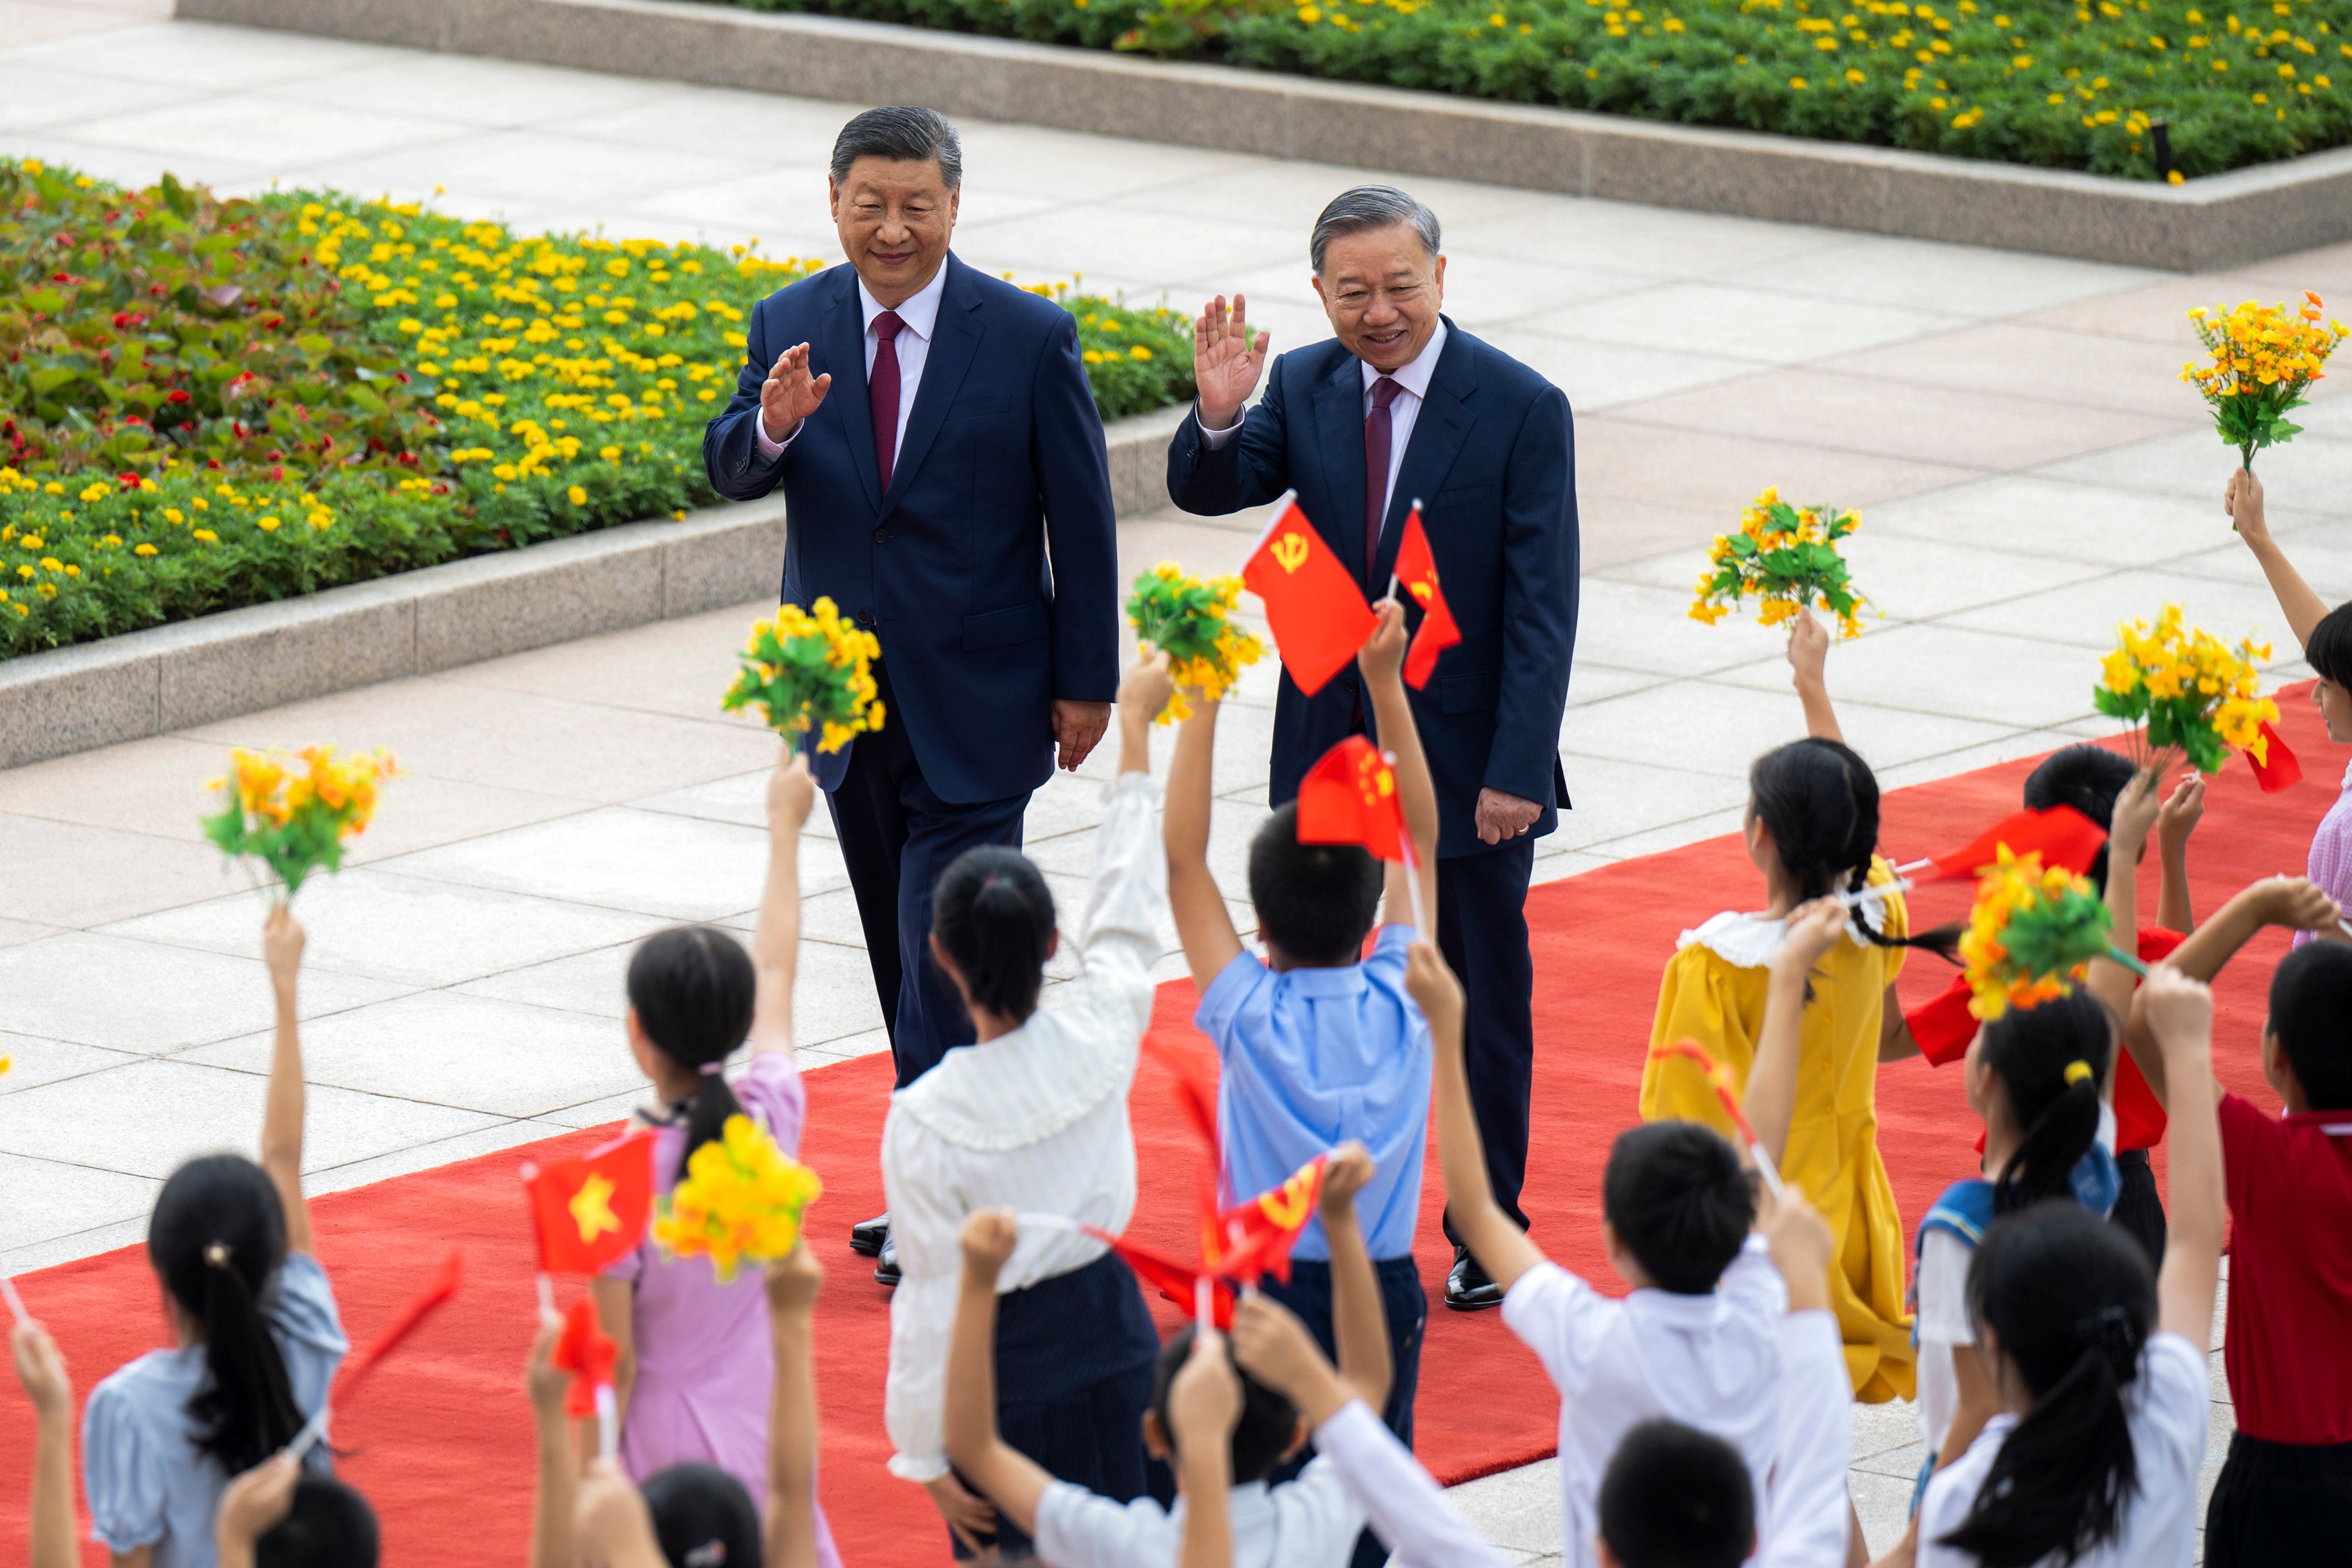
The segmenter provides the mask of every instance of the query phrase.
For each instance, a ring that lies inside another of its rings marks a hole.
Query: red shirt
[[[2232,1093],[2222,1098],[2219,1109],[2232,1234],[2224,1360],[2239,1428],[2253,1438],[2285,1444],[2334,1445],[2352,1442],[2352,1110],[2315,1111],[2275,1119]]]

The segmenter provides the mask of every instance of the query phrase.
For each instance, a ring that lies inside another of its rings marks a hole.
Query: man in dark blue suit
[[[1579,605],[1579,552],[1571,417],[1566,396],[1538,374],[1447,321],[1441,313],[1445,267],[1435,215],[1393,186],[1364,186],[1341,194],[1320,215],[1309,243],[1315,284],[1337,338],[1273,361],[1263,401],[1243,412],[1266,363],[1267,338],[1244,325],[1245,300],[1213,300],[1195,325],[1198,402],[1170,447],[1169,492],[1184,510],[1216,515],[1265,503],[1292,489],[1318,531],[1375,600],[1386,592],[1407,511],[1418,499],[1443,591],[1462,636],[1411,703],[1442,808],[1436,940],[1469,994],[1465,1066],[1496,1199],[1521,1227],[1533,1050],[1532,965],[1524,911],[1536,838],[1553,830],[1569,796],[1557,755]],[[1269,774],[1272,805],[1295,798],[1302,774],[1336,742],[1365,727],[1367,710],[1351,664],[1310,699],[1282,674]],[[1456,1239],[1446,1304],[1462,1310],[1498,1305],[1501,1295]]]
[[[789,504],[782,600],[806,606],[824,595],[878,637],[885,725],[840,753],[813,755],[856,893],[900,1088],[975,1035],[962,1003],[929,953],[930,898],[938,875],[962,852],[981,845],[1019,845],[1026,802],[1056,765],[1075,769],[1104,734],[1119,675],[1115,521],[1103,436],[1069,314],[1055,303],[971,269],[949,253],[961,185],[961,143],[949,121],[929,109],[887,108],[856,115],[839,134],[829,168],[831,205],[848,263],[787,287],[755,307],[737,394],[705,432],[704,456],[710,484],[729,499],[753,500],[782,486]],[[857,1249],[880,1254],[887,1244],[887,1215],[855,1228]],[[884,1257],[877,1277],[895,1284],[895,1258]]]

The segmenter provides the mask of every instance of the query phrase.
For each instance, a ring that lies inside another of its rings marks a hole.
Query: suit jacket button
[[[878,527],[875,530],[872,537],[876,543],[887,543],[892,537],[890,531],[886,527]]]
[[[869,609],[859,609],[853,617],[858,626],[870,628],[875,623],[875,614]]]

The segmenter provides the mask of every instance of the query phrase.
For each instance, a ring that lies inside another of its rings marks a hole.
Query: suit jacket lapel
[[[888,494],[882,499],[883,510],[911,484],[945,420],[947,411],[975,356],[983,332],[977,312],[981,300],[965,267],[950,255],[943,265],[949,269],[931,340],[906,429],[902,433]]]
[[[1460,453],[1475,416],[1468,404],[1476,387],[1470,350],[1464,333],[1448,321],[1448,337],[1413,425],[1387,511],[1370,586],[1375,596],[1384,589],[1401,542],[1403,521],[1415,500],[1430,502]],[[1433,528],[1439,520],[1424,519]]]
[[[1318,385],[1313,399],[1318,442],[1327,490],[1332,499],[1333,516],[1313,519],[1328,542],[1360,582],[1363,579],[1366,493],[1363,395],[1360,361],[1343,350],[1332,373]]]
[[[826,300],[823,326],[825,367],[834,377],[824,405],[837,410],[851,458],[870,504],[878,515],[881,505],[878,463],[873,436],[864,349],[865,327],[855,268],[845,263],[835,269],[842,279]]]

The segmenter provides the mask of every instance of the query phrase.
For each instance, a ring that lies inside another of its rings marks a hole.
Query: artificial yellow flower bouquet
[[[2319,296],[2306,290],[2301,307],[2245,301],[2231,310],[2193,308],[2188,312],[2199,338],[2212,356],[2210,364],[2186,363],[2181,379],[2195,385],[2214,412],[2219,436],[2240,451],[2242,468],[2250,471],[2253,453],[2298,435],[2303,427],[2286,421],[2285,414],[2303,404],[2309,384],[2324,376],[2323,365],[2347,330],[2341,322],[2324,319],[2324,305]]]
[[[722,708],[731,711],[757,702],[771,727],[791,741],[815,730],[820,752],[837,752],[858,734],[879,731],[886,716],[870,665],[881,654],[877,638],[841,617],[831,598],[820,596],[809,610],[785,603],[773,619],[754,623],[737,679],[722,699]]]
[[[1177,563],[1165,562],[1137,578],[1125,609],[1141,641],[1168,655],[1176,691],[1157,721],[1164,725],[1191,717],[1188,690],[1209,701],[1220,700],[1237,683],[1240,670],[1262,658],[1265,649],[1258,638],[1231,623],[1230,613],[1238,604],[1244,583],[1239,576],[1225,576],[1204,580],[1187,576]]]
[[[814,1172],[784,1154],[764,1128],[740,1113],[728,1118],[719,1139],[701,1145],[688,1160],[688,1175],[657,1203],[652,1226],[653,1239],[673,1258],[709,1257],[719,1282],[731,1283],[743,1259],[763,1264],[785,1258],[799,1241],[804,1210],[823,1191]]]
[[[2271,658],[2271,647],[2242,639],[2234,648],[2200,629],[2185,626],[2180,605],[2167,604],[2153,627],[2140,620],[2118,626],[2118,647],[2105,657],[2094,700],[2100,712],[2137,724],[2133,741],[2134,759],[2146,770],[2168,768],[2174,752],[2208,774],[2219,772],[2232,747],[2246,752],[2258,764],[2268,760],[2268,741],[2262,725],[2280,717],[2275,701],[2259,694],[2259,663]]]
[[[1980,1021],[1999,1018],[2010,1006],[2028,1007],[2069,993],[2091,960],[2106,956],[2143,974],[2144,966],[2112,945],[2112,913],[2088,879],[2060,867],[2044,867],[2037,851],[2017,858],[2002,844],[1997,863],[1982,876],[1959,949],[1971,994],[1969,1011]]]
[[[314,869],[339,870],[345,840],[365,830],[376,806],[381,784],[398,771],[389,752],[341,752],[329,745],[311,745],[294,752],[232,750],[228,774],[211,783],[221,797],[220,809],[201,822],[206,836],[230,858],[250,857],[260,861],[281,885],[289,900]]]
[[[1709,572],[1699,579],[1689,617],[1712,626],[1748,595],[1759,599],[1759,621],[1767,627],[1790,621],[1808,608],[1819,607],[1836,616],[1842,637],[1856,637],[1861,632],[1857,613],[1866,600],[1852,589],[1837,542],[1859,529],[1858,514],[1828,507],[1793,507],[1780,500],[1776,488],[1764,490],[1743,516],[1738,531],[1717,536],[1709,548]]]

